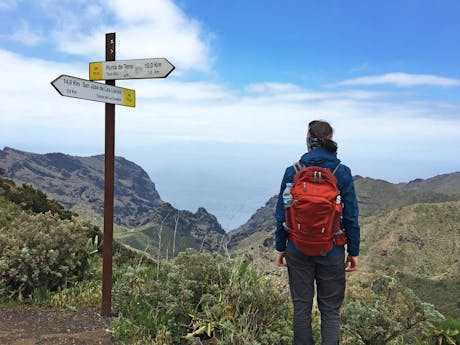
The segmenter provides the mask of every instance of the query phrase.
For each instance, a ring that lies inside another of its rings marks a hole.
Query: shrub
[[[77,283],[72,287],[63,289],[53,294],[50,299],[50,305],[55,308],[100,307],[102,300],[102,285],[100,281],[85,280]]]
[[[139,340],[143,338],[152,341],[159,338],[161,334],[169,334],[174,344],[185,344],[198,338],[212,338],[216,344],[292,344],[291,324],[289,320],[290,300],[267,280],[256,273],[249,264],[241,259],[229,259],[218,254],[200,253],[193,251],[181,252],[171,263],[164,263],[159,267],[142,263],[134,267],[125,267],[122,278],[116,286],[116,296],[121,316],[114,324],[114,337],[120,340],[129,339]]]
[[[9,225],[0,229],[0,250],[2,254],[0,258],[0,295],[20,298],[33,294],[34,290],[55,290],[59,287],[81,280],[84,276],[88,263],[88,253],[90,246],[91,236],[97,229],[91,224],[68,220],[60,220],[59,217],[50,213],[33,215],[21,211]]]
[[[1,194],[0,192],[0,229],[9,226],[12,220],[16,218],[17,214],[21,212],[21,210],[19,206],[5,200]],[[1,192],[1,188],[0,191]]]
[[[395,344],[412,344],[421,343],[424,331],[430,328],[432,323],[445,319],[433,306],[423,302],[409,289],[405,287],[395,279],[388,276],[375,276],[371,284],[365,283],[348,289],[342,313],[344,335],[342,340],[344,344],[359,344],[372,345]]]
[[[61,219],[70,219],[77,214],[67,210],[55,200],[49,199],[45,193],[39,190],[35,189],[31,185],[24,184],[20,187],[17,187],[14,181],[8,179],[0,178],[0,190],[4,193],[5,198],[20,206],[23,210],[27,210],[36,213],[45,213],[49,211],[54,214],[58,214]]]

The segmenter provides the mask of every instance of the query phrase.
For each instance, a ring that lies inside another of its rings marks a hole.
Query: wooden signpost
[[[114,215],[114,164],[115,156],[114,152],[115,142],[115,105],[121,105],[135,107],[135,90],[115,87],[115,80],[126,79],[166,78],[175,68],[166,58],[135,59],[115,61],[116,33],[106,33],[106,61],[89,63],[89,80],[63,75],[50,82],[58,93],[63,96],[101,102],[105,102],[105,176],[104,199],[104,224],[102,302],[101,312],[103,316],[111,316],[112,282],[113,223]],[[90,80],[106,80],[105,84],[94,82]]]

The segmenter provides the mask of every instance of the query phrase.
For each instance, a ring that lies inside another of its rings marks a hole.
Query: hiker
[[[333,130],[329,123],[317,120],[309,123],[307,137],[308,152],[301,157],[300,161],[286,169],[282,182],[275,215],[276,220],[275,241],[278,267],[287,267],[292,300],[294,308],[293,325],[295,345],[313,345],[314,341],[312,335],[311,314],[316,281],[318,306],[321,316],[321,336],[323,345],[338,345],[340,340],[340,309],[343,302],[345,290],[345,273],[357,270],[360,240],[360,229],[358,221],[358,207],[351,170],[337,158],[337,144],[332,139]],[[330,214],[327,221],[322,220],[325,211],[321,209],[322,205],[315,201],[305,202],[316,190],[321,197],[331,194],[330,199],[337,205],[327,209]],[[348,255],[345,260],[345,241]],[[322,222],[330,225],[315,226]],[[290,183],[294,183],[289,192]],[[283,200],[283,193],[285,198],[293,200]],[[287,195],[285,192],[288,183]]]

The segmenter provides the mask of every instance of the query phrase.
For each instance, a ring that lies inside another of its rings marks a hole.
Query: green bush
[[[0,295],[19,298],[32,295],[35,290],[55,290],[60,287],[83,279],[88,265],[88,256],[91,243],[91,238],[98,228],[87,223],[83,223],[73,220],[62,220],[57,216],[50,213],[33,215],[21,212],[6,226],[0,229],[0,291]]]
[[[62,219],[70,219],[77,214],[67,210],[55,200],[49,199],[45,193],[39,190],[35,189],[31,185],[24,184],[20,187],[17,187],[14,181],[8,179],[0,178],[0,191],[6,199],[20,206],[24,210],[31,211],[34,213],[45,213],[50,211],[51,213],[56,214]]]
[[[11,221],[15,219],[17,214],[21,212],[21,210],[19,206],[13,203],[6,200],[5,199],[0,192],[0,229],[4,227],[7,227],[11,222]],[[1,193],[1,188],[0,191]]]
[[[171,263],[162,263],[159,267],[142,263],[134,267],[126,265],[115,285],[116,302],[122,316],[112,324],[115,338],[119,340],[154,342],[162,334],[166,334],[173,339],[173,344],[187,344],[198,338],[212,338],[216,344],[292,344],[292,334],[289,313],[290,302],[285,293],[281,293],[266,279],[260,276],[242,259],[229,259],[218,254],[200,253],[193,251],[181,252]]]
[[[422,302],[411,290],[406,288],[394,278],[378,274],[369,285],[367,281],[348,289],[342,312],[343,328],[344,332],[342,340],[342,344],[359,345],[357,344],[373,345],[396,344],[423,344],[422,339],[425,332],[432,328],[432,324],[444,319],[443,315],[436,311],[432,305]]]

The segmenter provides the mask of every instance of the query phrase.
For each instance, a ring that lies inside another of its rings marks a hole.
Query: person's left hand
[[[277,261],[278,267],[287,267],[286,261],[285,258],[285,254],[284,252],[282,253],[277,253]]]

